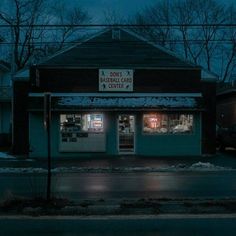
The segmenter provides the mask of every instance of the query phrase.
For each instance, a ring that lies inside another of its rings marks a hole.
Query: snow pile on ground
[[[27,168],[15,168],[9,167],[11,168],[5,167],[1,168],[0,169],[0,173],[30,173],[28,174],[37,173],[46,173],[47,170],[42,168],[31,168],[33,167]]]
[[[68,167],[63,167],[53,168],[51,172],[57,174],[62,173],[118,173],[141,172],[146,173],[159,172],[166,172],[193,171],[233,171],[234,169],[227,167],[217,166],[208,162],[204,163],[205,162],[198,162],[188,166],[185,164],[179,164],[170,166],[162,167],[74,167],[76,166]],[[41,174],[47,173],[47,169],[43,168],[35,168],[29,167],[31,168],[0,168],[0,173],[22,173],[29,174],[38,173],[36,174],[43,173]]]
[[[222,170],[231,169],[229,168],[224,167],[220,166],[217,166],[208,162],[204,163],[205,162],[198,162],[194,164],[193,164],[188,168],[191,170],[204,170],[202,171],[207,170],[207,171],[210,170],[214,170],[212,171],[218,170]]]
[[[2,152],[0,152],[0,159],[15,159],[15,157],[7,154],[8,153]]]
[[[71,173],[75,172],[90,173],[109,173],[120,172],[124,173],[133,172],[158,172],[179,171],[220,171],[233,170],[232,168],[228,167],[217,166],[208,162],[204,163],[205,162],[198,162],[189,166],[185,164],[180,164],[162,167],[110,167],[63,167],[59,167],[52,170],[52,172],[57,173],[65,173],[69,172]]]

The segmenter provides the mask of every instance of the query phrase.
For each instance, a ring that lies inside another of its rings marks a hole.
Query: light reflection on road
[[[146,197],[153,198],[159,198],[164,197],[168,198],[189,197],[236,197],[236,172],[228,172],[187,172],[149,173],[147,174],[141,173],[74,173],[53,175],[52,184],[54,195],[62,197],[66,197],[74,200],[84,198],[142,198]],[[46,185],[46,175],[32,175],[5,175],[0,175],[0,197],[2,198],[10,192],[15,195],[23,195],[30,196],[42,195],[45,193]]]
[[[172,191],[179,190],[182,184],[182,178],[178,178],[174,175],[168,174],[159,175],[147,174],[110,174],[94,174],[82,175],[84,174],[73,175],[69,174],[66,178],[61,177],[54,189],[55,192],[66,192],[65,190],[76,192],[82,192],[92,196],[96,196],[97,195],[102,196],[102,194],[108,195],[110,191],[111,195],[119,195],[120,192],[128,193],[137,192],[158,192],[167,191],[171,189]]]

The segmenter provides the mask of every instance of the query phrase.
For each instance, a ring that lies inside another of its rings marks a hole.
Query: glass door
[[[119,115],[118,120],[118,147],[119,153],[134,153],[135,147],[134,148],[135,142],[135,119],[134,115]]]

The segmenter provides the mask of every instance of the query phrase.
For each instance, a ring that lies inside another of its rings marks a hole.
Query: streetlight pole
[[[12,90],[11,107],[11,111],[12,115],[11,120],[12,118],[11,123],[12,127],[11,128],[11,144],[13,149],[15,149],[15,140],[14,135],[15,131],[14,130],[14,97],[14,78],[16,69],[15,62],[15,45],[14,29],[15,28],[11,27],[11,55],[11,76]]]
[[[50,201],[51,197],[51,94],[49,93],[45,93],[44,96],[44,125],[46,130],[47,138],[47,158],[48,164],[47,181],[47,201]]]

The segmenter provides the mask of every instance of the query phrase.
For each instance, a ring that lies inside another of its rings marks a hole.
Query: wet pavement
[[[53,194],[56,197],[61,197],[76,201],[80,199],[124,199],[151,198],[168,198],[172,199],[181,198],[236,198],[236,171],[217,171],[215,172],[176,172],[154,173],[70,173],[54,174],[52,178]],[[46,189],[46,174],[25,174],[19,173],[17,174],[0,174],[0,199],[6,199],[11,196],[44,197]]]

